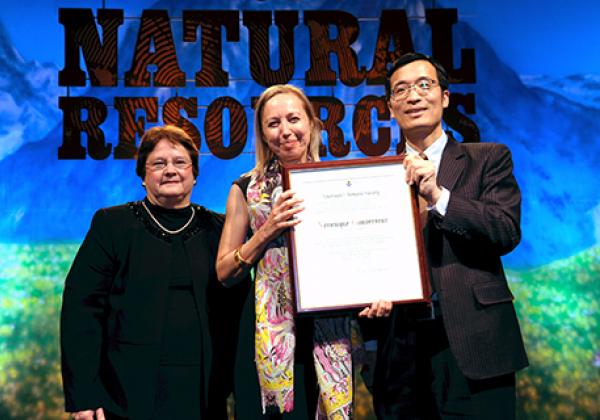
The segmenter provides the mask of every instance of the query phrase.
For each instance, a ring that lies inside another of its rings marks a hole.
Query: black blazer
[[[445,217],[431,210],[423,232],[433,288],[437,292],[444,325],[451,350],[463,374],[471,379],[483,379],[514,372],[527,366],[528,361],[513,303],[514,298],[507,283],[500,257],[514,249],[520,241],[520,214],[521,194],[512,172],[513,168],[510,151],[504,145],[492,143],[458,143],[450,136],[444,150],[437,176],[438,184],[448,189],[451,194]],[[383,332],[383,347],[390,349],[393,344],[393,331]],[[392,315],[394,323],[402,322],[402,311],[397,307]]]
[[[500,258],[515,248],[521,239],[520,220],[521,193],[513,174],[511,153],[504,145],[492,143],[458,143],[450,136],[444,150],[438,173],[438,183],[448,189],[451,193],[446,215],[442,218],[432,211],[424,232],[426,247],[433,285],[438,294],[443,319],[451,350],[465,376],[474,379],[482,379],[513,372],[527,366],[528,362],[513,302],[514,298],[509,288]]]
[[[94,216],[89,230],[66,279],[61,316],[61,347],[63,380],[66,412],[101,407],[115,414],[135,419],[149,418],[154,402],[156,379],[168,292],[170,254],[171,250],[169,235],[163,234],[150,220],[138,202],[100,210]],[[193,279],[193,292],[200,315],[202,333],[205,392],[200,397],[208,414],[211,410],[209,403],[222,404],[230,388],[237,324],[245,292],[241,287],[226,289],[218,283],[214,267],[223,217],[194,204],[197,214],[193,223],[184,234],[183,241]]]

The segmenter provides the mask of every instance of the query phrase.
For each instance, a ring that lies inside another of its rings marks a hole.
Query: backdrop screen
[[[600,191],[597,178],[600,165],[600,4],[582,1],[501,1],[303,1],[139,0],[123,2],[107,0],[39,1],[3,3],[0,18],[0,349],[0,418],[60,418],[63,414],[58,337],[58,320],[64,279],[96,209],[145,197],[140,179],[135,176],[133,154],[143,130],[164,123],[180,124],[200,145],[200,173],[192,200],[222,213],[231,182],[254,166],[253,101],[271,83],[290,83],[303,88],[324,123],[322,154],[324,160],[396,154],[401,133],[386,108],[383,83],[387,62],[410,50],[435,55],[450,72],[451,105],[444,115],[444,126],[464,142],[502,142],[511,149],[517,179],[523,192],[521,245],[504,259],[532,366],[517,375],[519,418],[598,418],[600,414],[600,246]],[[372,418],[367,393],[360,390],[357,411],[359,418]]]

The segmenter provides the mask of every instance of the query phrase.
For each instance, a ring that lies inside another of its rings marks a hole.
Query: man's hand
[[[359,313],[359,317],[373,318],[376,317],[388,317],[391,313],[393,305],[391,301],[380,300],[371,304],[371,306],[365,308]]]
[[[442,190],[438,187],[435,166],[431,161],[423,159],[422,157],[416,154],[410,154],[405,157],[403,165],[406,171],[406,182],[410,185],[417,185],[418,193],[427,201],[427,205],[434,206],[440,198]]]
[[[95,410],[87,410],[76,412],[72,412],[71,415],[72,419],[77,420],[105,420],[104,412],[102,408],[99,408]]]

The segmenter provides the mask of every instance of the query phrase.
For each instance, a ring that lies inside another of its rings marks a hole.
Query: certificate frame
[[[297,314],[346,310],[365,307],[378,300],[387,300],[397,304],[420,302],[430,302],[431,291],[416,188],[406,184],[403,163],[404,155],[394,156],[285,165],[283,169],[283,184],[285,189],[292,189],[303,200],[305,209],[297,215],[302,222],[288,231],[290,274],[294,289]]]

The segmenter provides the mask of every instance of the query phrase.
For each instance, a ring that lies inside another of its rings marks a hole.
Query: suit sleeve
[[[99,379],[101,352],[106,321],[106,310],[107,298],[113,279],[116,264],[112,247],[112,241],[105,211],[100,209],[94,216],[89,230],[75,258],[65,282],[61,314],[61,329],[60,333],[62,370],[65,399],[65,409],[70,412],[100,407],[102,389]]]
[[[499,144],[494,144],[482,158],[486,159],[480,179],[471,179],[472,183],[479,184],[479,191],[476,197],[463,195],[459,192],[452,191],[448,205],[446,216],[438,222],[438,226],[443,230],[459,237],[464,240],[476,243],[484,249],[498,255],[503,255],[513,250],[518,244],[521,238],[520,223],[520,216],[521,194],[514,175],[511,154],[507,147]]]

